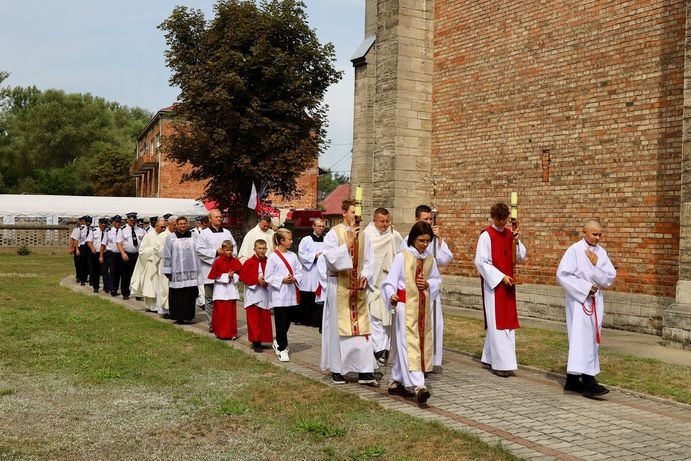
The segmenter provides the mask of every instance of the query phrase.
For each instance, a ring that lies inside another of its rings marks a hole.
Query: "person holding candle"
[[[513,231],[506,227],[510,213],[509,208],[505,203],[496,203],[490,210],[492,225],[483,230],[479,238],[476,251],[475,264],[481,276],[482,283],[485,324],[487,334],[481,359],[482,363],[498,376],[505,377],[514,376],[517,365],[515,346],[515,330],[519,328],[516,300],[515,286],[513,280],[513,253],[515,252],[517,262],[523,262],[526,257],[526,248],[518,238],[518,228]],[[514,238],[517,244],[514,249]]]
[[[374,376],[376,365],[371,337],[370,316],[366,301],[366,287],[373,287],[373,267],[374,263],[371,245],[368,238],[360,229],[356,217],[356,201],[344,200],[342,204],[343,222],[330,230],[325,237],[322,255],[327,277],[324,316],[322,322],[322,339],[321,368],[332,372],[332,381],[336,384],[346,383],[344,375],[350,372],[358,373],[358,383],[365,385],[379,385]]]
[[[580,393],[584,396],[591,398],[603,395],[609,392],[607,388],[597,383],[595,376],[600,373],[599,358],[599,349],[601,328],[604,311],[604,301],[601,288],[608,288],[614,283],[616,271],[610,260],[606,251],[599,244],[602,234],[602,226],[597,219],[588,219],[583,226],[583,239],[570,246],[563,256],[556,273],[557,279],[565,291],[566,318],[569,346],[565,390]]]

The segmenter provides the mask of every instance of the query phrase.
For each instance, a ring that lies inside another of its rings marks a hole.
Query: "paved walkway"
[[[491,444],[499,442],[517,456],[537,460],[691,460],[691,406],[614,389],[600,401],[590,400],[578,395],[563,393],[561,380],[551,374],[520,368],[517,377],[508,379],[497,377],[482,368],[477,360],[464,354],[446,350],[443,372],[430,375],[427,382],[432,395],[426,406],[420,407],[410,400],[388,396],[385,387],[371,388],[349,383],[338,387],[342,390],[379,403],[386,408],[397,410],[427,420],[435,420],[449,427],[469,432]],[[331,386],[330,374],[319,370],[320,337],[316,328],[291,325],[289,334],[290,362],[280,363],[270,349],[260,354],[253,353],[247,340],[244,311],[239,307],[238,314],[240,340],[229,345]],[[142,302],[98,294],[128,308],[158,319],[157,314],[145,313]],[[205,313],[199,311],[195,323],[180,328],[208,336]],[[79,287],[70,276],[62,281],[64,285],[80,292],[93,294],[89,287]],[[639,335],[642,342],[648,341],[647,335]],[[691,351],[679,351],[686,355],[691,360]]]

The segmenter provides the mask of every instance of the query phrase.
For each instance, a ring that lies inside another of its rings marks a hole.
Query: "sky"
[[[207,18],[213,18],[213,0],[78,0],[56,1],[34,0],[10,1],[4,0],[0,9],[0,70],[11,73],[2,86],[35,86],[41,90],[59,89],[69,93],[88,93],[123,105],[142,107],[154,113],[174,102],[178,94],[177,88],[169,86],[170,71],[165,65],[164,53],[166,46],[163,34],[157,27],[177,5],[202,10]],[[315,30],[322,43],[332,42],[336,49],[336,69],[344,71],[343,79],[329,89],[324,101],[329,107],[328,137],[331,144],[320,158],[320,166],[342,174],[350,174],[352,140],[354,71],[350,58],[364,37],[364,0],[304,0],[309,25]]]

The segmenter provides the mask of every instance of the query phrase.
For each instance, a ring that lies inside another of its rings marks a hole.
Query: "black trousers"
[[[286,349],[288,345],[288,338],[287,336],[291,321],[291,318],[294,312],[297,308],[297,306],[282,306],[278,307],[273,307],[276,337],[276,341],[278,344],[278,349],[281,351]]]
[[[96,290],[100,289],[100,281],[103,277],[103,285],[106,292],[110,292],[109,281],[106,275],[106,270],[105,259],[103,264],[100,263],[99,258],[99,253],[90,253],[90,274],[89,278],[91,286]]]
[[[321,327],[323,306],[322,304],[318,305],[314,302],[316,297],[314,292],[300,291],[300,303],[299,307],[296,311],[296,315],[294,321],[296,323],[300,323],[303,325],[317,327]]]
[[[91,251],[88,245],[79,245],[79,255],[76,261],[77,274],[77,278],[80,283],[86,283],[89,277],[90,269],[90,259]]]
[[[122,261],[121,286],[121,291],[123,296],[130,297],[130,284],[131,280],[135,267],[138,257],[138,253],[126,253],[128,257],[128,261]]]
[[[112,295],[115,296],[117,293],[118,288],[120,284],[121,274],[122,258],[119,252],[106,251],[104,256],[109,283],[110,290]]]

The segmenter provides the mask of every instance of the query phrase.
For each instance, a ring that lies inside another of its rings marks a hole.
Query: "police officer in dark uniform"
[[[90,250],[90,284],[94,292],[98,293],[100,289],[100,282],[102,276],[104,280],[104,290],[109,293],[109,281],[106,275],[104,260],[101,251],[101,242],[107,242],[106,233],[106,227],[108,223],[108,218],[99,218],[98,223],[98,227],[91,232],[91,236],[86,239]]]
[[[108,282],[106,290],[114,297],[118,295],[118,287],[120,283],[122,260],[121,255],[115,242],[122,232],[121,225],[122,220],[120,215],[114,215],[111,219],[112,228],[105,234],[107,241],[102,243],[102,248],[104,255],[104,260],[106,267]]]
[[[145,234],[144,230],[136,224],[137,216],[135,212],[127,213],[127,224],[122,230],[119,236],[116,240],[116,244],[122,258],[121,288],[123,299],[127,300],[130,296],[130,284],[132,275],[139,255],[138,250],[139,245]]]

